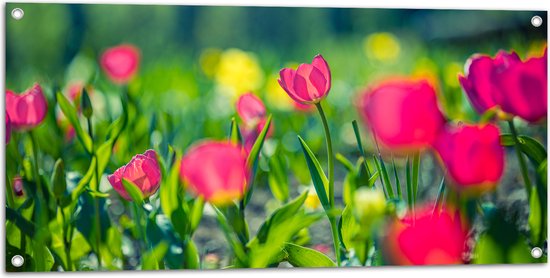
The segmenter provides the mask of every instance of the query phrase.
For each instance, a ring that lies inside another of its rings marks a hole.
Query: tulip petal
[[[322,73],[316,68],[311,65],[307,64],[301,64],[298,68],[294,80],[294,89],[296,94],[301,98],[305,100],[310,103],[315,103],[319,101],[324,95],[326,87],[326,80]]]
[[[258,97],[251,93],[244,94],[237,100],[236,107],[237,112],[243,121],[247,125],[252,125],[258,122],[258,121],[266,116],[266,109],[262,101]]]
[[[331,86],[331,73],[328,65],[325,59],[320,54],[315,56],[312,62],[312,65],[320,71],[323,75],[326,81],[325,88],[327,92],[330,90]]]

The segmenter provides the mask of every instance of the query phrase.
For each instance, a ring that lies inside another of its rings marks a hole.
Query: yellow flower
[[[284,90],[283,90],[278,82],[279,74],[270,76],[268,80],[266,85],[265,92],[266,103],[271,106],[277,109],[287,111],[293,109],[293,104],[294,100],[292,100]]]
[[[318,209],[321,205],[321,203],[315,190],[314,189],[310,189],[307,196],[305,201],[304,206],[309,209],[314,210]]]
[[[400,45],[399,41],[393,34],[385,32],[379,33],[374,33],[365,38],[363,44],[365,52],[368,58],[374,60],[381,62],[394,62],[399,57],[400,53]]]
[[[220,87],[220,91],[232,99],[236,99],[240,95],[249,91],[254,91],[262,86],[264,79],[264,74],[259,64],[258,60],[254,54],[237,49],[229,49],[221,53],[215,76],[215,80]]]

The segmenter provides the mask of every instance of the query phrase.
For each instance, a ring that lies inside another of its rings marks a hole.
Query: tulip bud
[[[123,44],[108,49],[102,54],[100,62],[102,68],[109,78],[116,84],[126,84],[134,77],[138,70],[140,61],[140,52],[138,48],[132,45],[127,44]]]
[[[33,87],[20,94],[17,94],[10,90],[6,90],[6,110],[9,116],[11,123],[11,127],[16,130],[29,130],[36,127],[42,123],[46,116],[48,108],[47,101],[39,84],[34,84]]]
[[[126,179],[135,184],[142,193],[145,199],[157,191],[160,185],[161,177],[161,173],[157,158],[157,153],[153,150],[148,150],[143,154],[136,154],[129,163],[119,168],[112,174],[107,177],[113,187],[121,196],[127,200],[132,200],[130,196],[126,191],[122,183],[122,179]]]
[[[54,169],[51,180],[51,183],[53,187],[53,192],[55,197],[59,199],[61,197],[62,197],[65,192],[66,188],[66,180],[65,176],[64,163],[62,159],[58,159],[55,164]]]
[[[93,109],[92,105],[88,92],[86,88],[83,88],[82,90],[81,101],[81,105],[82,113],[86,118],[90,118],[93,114]]]
[[[367,227],[371,228],[373,224],[376,224],[379,220],[383,218],[386,210],[386,203],[384,195],[380,190],[366,187],[361,187],[355,191],[353,199],[353,211],[356,218],[361,225]]]

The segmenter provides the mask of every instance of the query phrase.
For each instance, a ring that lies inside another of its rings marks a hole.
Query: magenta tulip
[[[29,130],[41,124],[47,113],[48,107],[46,99],[39,84],[34,84],[33,87],[21,94],[16,94],[8,89],[6,92],[6,109],[11,123],[11,127],[17,130]]]
[[[504,168],[504,150],[500,143],[500,133],[498,128],[492,124],[488,124],[483,126],[467,125],[456,127],[446,127],[440,134],[434,146],[452,181],[450,184],[456,187],[457,190],[468,193],[479,194],[492,189],[496,186],[502,176]]]
[[[515,52],[509,52],[499,51],[494,58],[484,55],[475,55],[470,58],[467,64],[466,76],[459,75],[459,80],[473,107],[481,114],[488,109],[498,106],[503,112],[518,116],[529,122],[537,122],[546,117],[547,111],[547,49],[542,57],[532,57],[523,62]]]
[[[438,133],[445,123],[445,119],[438,106],[434,87],[425,80],[393,79],[377,84],[359,97],[359,111],[377,139],[381,142],[383,147],[399,152],[403,152],[423,149],[430,146],[435,140]]]
[[[241,133],[243,137],[244,145],[246,152],[249,153],[253,146],[253,145],[263,129],[267,120],[267,116],[266,109],[262,101],[257,97],[251,93],[246,93],[237,100],[236,107],[238,113],[243,122],[243,126],[241,126]],[[273,126],[271,124],[265,138],[269,138],[273,132]]]
[[[161,173],[157,159],[157,153],[153,150],[148,150],[143,154],[138,154],[134,156],[128,164],[123,166],[116,170],[113,174],[108,176],[108,180],[116,191],[125,199],[130,201],[131,198],[125,189],[122,183],[122,179],[126,179],[134,183],[141,191],[146,199],[157,191],[160,185],[161,177]]]
[[[114,83],[121,84],[128,83],[135,75],[137,73],[140,61],[140,53],[139,49],[132,45],[124,44],[107,49],[101,57],[101,66],[107,75]]]
[[[462,227],[459,214],[445,208],[438,214],[432,215],[431,207],[417,209],[416,216],[411,214],[407,215],[403,220],[394,220],[389,227],[383,246],[384,255],[390,263],[401,265],[439,265],[458,264],[463,263],[462,255],[465,249],[465,245],[467,236],[467,230]]]
[[[201,196],[207,201],[216,205],[224,205],[229,203],[234,200],[241,200],[245,192],[250,174],[249,170],[246,165],[246,154],[242,151],[240,147],[230,142],[205,141],[190,148],[186,155],[181,159],[180,175],[185,184],[197,195]]]
[[[318,103],[327,96],[331,86],[331,73],[328,64],[321,55],[316,55],[311,64],[301,64],[296,70],[288,68],[285,68],[280,71],[280,77],[278,81],[280,85],[292,99],[301,104],[314,104]]]
[[[246,125],[255,125],[262,119],[266,118],[266,109],[262,101],[258,97],[251,93],[248,93],[241,95],[237,101],[236,106],[237,112],[242,120]]]

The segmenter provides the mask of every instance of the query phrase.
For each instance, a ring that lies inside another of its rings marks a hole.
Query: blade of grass
[[[413,206],[413,191],[412,187],[411,170],[411,165],[410,158],[411,157],[407,156],[406,169],[406,176],[407,196],[407,201],[409,210],[412,210]]]
[[[417,152],[414,155],[413,160],[412,171],[412,179],[413,199],[413,205],[416,205],[416,203],[418,188],[419,169],[420,163],[420,154],[421,153]]]
[[[432,216],[436,214],[441,206],[442,203],[445,190],[445,182],[444,184],[445,179],[445,175],[444,175],[440,183],[438,192],[436,200],[436,202],[434,205],[433,211],[432,212]]]
[[[382,168],[382,165],[377,157],[373,155],[373,159],[375,163],[377,169],[379,173],[382,173],[382,175],[379,175],[380,180],[382,184],[383,185],[381,186],[385,188],[386,199],[390,199],[394,198],[394,193],[390,183],[389,182],[389,178],[387,172],[386,170],[385,172],[385,168]]]
[[[398,198],[401,200],[402,198],[402,194],[400,182],[396,167],[395,162],[393,156],[392,157],[392,162],[394,174],[396,185]]]

